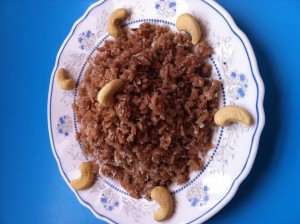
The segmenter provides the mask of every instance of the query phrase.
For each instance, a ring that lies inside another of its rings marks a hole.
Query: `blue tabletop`
[[[99,220],[86,208],[80,204],[61,176],[50,146],[47,123],[47,100],[50,77],[58,50],[74,23],[94,1],[85,0],[60,1],[56,0],[0,0],[0,78],[1,82],[0,93],[0,110],[2,121],[0,139],[0,168],[1,172],[0,195],[0,224],[32,223],[54,224],[65,223],[79,224],[86,223],[106,223]],[[247,0],[239,1],[217,0],[231,15],[250,40],[257,58],[259,69],[266,88],[264,105],[266,116],[266,124],[262,135],[257,157],[251,172],[242,184],[234,198],[219,212],[206,223],[300,223],[300,211],[299,207],[300,197],[299,190],[300,180],[299,176],[300,166],[299,128],[300,64],[299,56],[300,48],[300,0]]]

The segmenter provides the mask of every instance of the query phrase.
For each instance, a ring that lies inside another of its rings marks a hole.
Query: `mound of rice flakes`
[[[82,145],[83,152],[94,164],[95,169],[103,175],[119,180],[123,188],[127,190],[132,197],[138,198],[142,195],[149,197],[152,188],[156,186],[167,186],[174,182],[180,184],[188,182],[190,171],[201,170],[204,165],[204,157],[212,146],[212,136],[214,129],[213,117],[219,105],[220,82],[210,79],[212,67],[208,62],[208,58],[212,53],[212,49],[207,42],[203,41],[193,47],[189,35],[171,32],[168,27],[144,23],[112,41],[105,41],[104,46],[100,47],[95,58],[91,59],[87,70],[78,87],[78,100],[72,106],[81,129],[76,137]],[[96,100],[98,92],[105,84],[114,79],[122,79],[125,83],[123,88],[116,94],[114,106],[108,108],[102,107]]]

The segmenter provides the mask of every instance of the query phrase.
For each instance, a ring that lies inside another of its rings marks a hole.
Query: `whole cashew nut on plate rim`
[[[74,79],[68,78],[68,74],[66,69],[62,68],[59,68],[56,75],[57,82],[60,87],[64,90],[73,90],[76,86],[76,81]]]
[[[108,22],[108,33],[112,36],[116,38],[122,34],[122,29],[119,23],[127,17],[127,13],[126,9],[122,8],[120,8],[115,10],[109,15]]]
[[[171,194],[166,188],[159,186],[155,187],[154,187],[151,192],[151,198],[157,202],[160,206],[160,207],[154,214],[154,219],[159,222],[163,221],[167,219],[171,216],[173,212],[173,208],[174,204],[173,199]]]

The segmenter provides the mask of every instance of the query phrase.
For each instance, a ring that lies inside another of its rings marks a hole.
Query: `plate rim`
[[[259,146],[260,139],[265,123],[265,114],[263,105],[265,92],[265,88],[259,71],[255,54],[248,38],[242,30],[238,27],[230,14],[218,3],[212,0],[199,0],[210,6],[210,7],[224,19],[235,36],[240,39],[247,54],[248,60],[250,64],[251,71],[257,90],[256,102],[255,107],[258,120],[252,137],[250,150],[242,170],[231,183],[231,186],[224,196],[211,208],[196,218],[187,223],[195,223],[201,220],[203,222],[209,219],[217,213],[230,202],[229,201],[233,198],[241,184],[249,174],[253,166]],[[52,129],[51,124],[51,99],[55,74],[58,68],[58,64],[62,52],[71,38],[76,28],[89,14],[92,10],[108,1],[113,1],[111,0],[101,0],[90,5],[83,15],[78,19],[76,20],[68,34],[61,45],[55,59],[55,64],[50,79],[50,83],[48,93],[47,113],[48,129],[52,152],[56,160],[61,175],[69,187],[74,193],[80,203],[86,207],[99,219],[112,223],[117,223],[117,222],[104,215],[101,214],[95,211],[90,203],[81,198],[77,191],[71,188],[69,184],[70,181],[63,170],[61,162],[57,154],[55,149]]]

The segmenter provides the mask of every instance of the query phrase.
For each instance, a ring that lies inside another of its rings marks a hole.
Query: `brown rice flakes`
[[[80,130],[76,137],[82,145],[83,153],[92,160],[96,168],[104,175],[119,180],[123,188],[127,190],[131,196],[138,198],[143,194],[149,196],[152,188],[156,186],[167,186],[174,182],[182,184],[189,180],[189,172],[203,169],[205,156],[212,145],[212,137],[214,125],[213,116],[219,106],[219,99],[220,83],[210,78],[212,68],[207,59],[212,53],[212,49],[206,41],[201,41],[193,51],[190,35],[171,32],[168,27],[144,23],[138,28],[126,33],[114,40],[106,40],[103,46],[99,48],[96,57],[89,60],[90,64],[78,88],[78,100],[73,105],[77,121],[80,125]],[[107,108],[102,107],[96,100],[99,90],[107,83],[114,79],[122,79],[125,83],[124,88],[116,94],[114,106]]]

